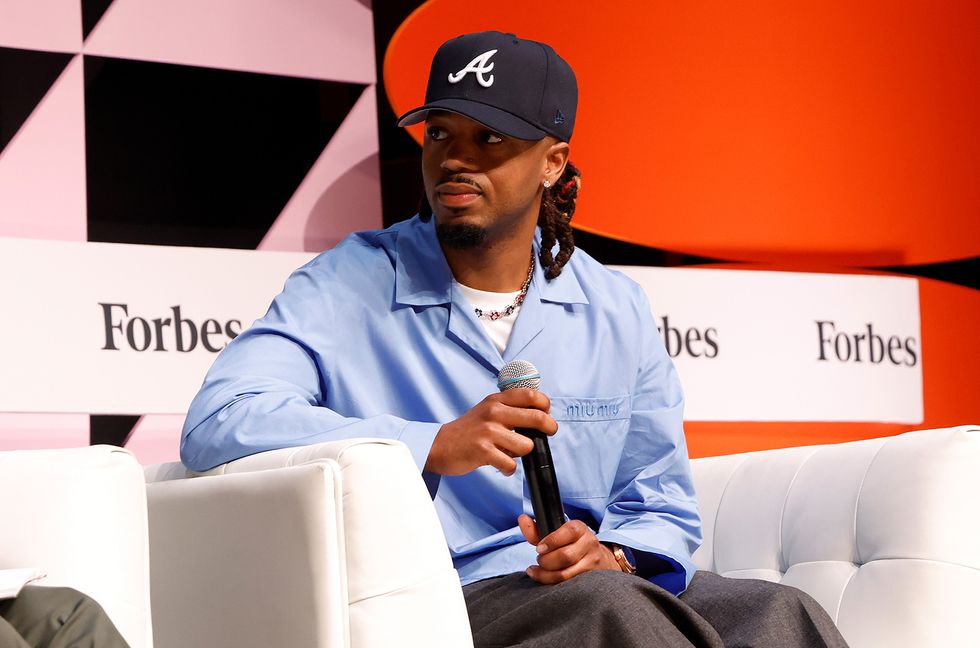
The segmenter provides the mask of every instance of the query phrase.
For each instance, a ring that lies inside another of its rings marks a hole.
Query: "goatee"
[[[487,233],[485,229],[476,225],[463,223],[459,224],[444,224],[436,224],[436,230],[437,238],[441,243],[450,248],[463,250],[468,249],[473,249],[481,246],[487,240]]]

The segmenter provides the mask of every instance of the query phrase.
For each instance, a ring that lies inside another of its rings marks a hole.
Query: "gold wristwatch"
[[[629,574],[635,574],[636,570],[636,566],[630,563],[622,547],[616,544],[610,543],[602,543],[611,550],[622,571]]]

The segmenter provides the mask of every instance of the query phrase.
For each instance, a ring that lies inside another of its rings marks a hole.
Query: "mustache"
[[[484,190],[482,186],[479,182],[468,176],[461,174],[456,174],[443,179],[442,183],[450,182],[469,185],[477,189],[484,194]]]

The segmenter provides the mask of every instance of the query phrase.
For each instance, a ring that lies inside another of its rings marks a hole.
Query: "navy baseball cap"
[[[578,92],[576,78],[570,66],[549,45],[494,31],[462,35],[448,41],[439,48],[432,61],[424,105],[407,112],[398,119],[398,126],[406,126],[424,121],[429,110],[443,110],[457,113],[479,122],[498,133],[525,140],[539,140],[549,134],[564,142],[571,139],[576,113]]]

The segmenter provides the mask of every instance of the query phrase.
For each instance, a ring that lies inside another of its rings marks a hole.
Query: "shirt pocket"
[[[559,431],[549,440],[555,469],[563,499],[579,499],[608,498],[616,475],[629,426],[631,411],[631,400],[629,395],[606,397],[551,397],[551,415],[558,423]]]

